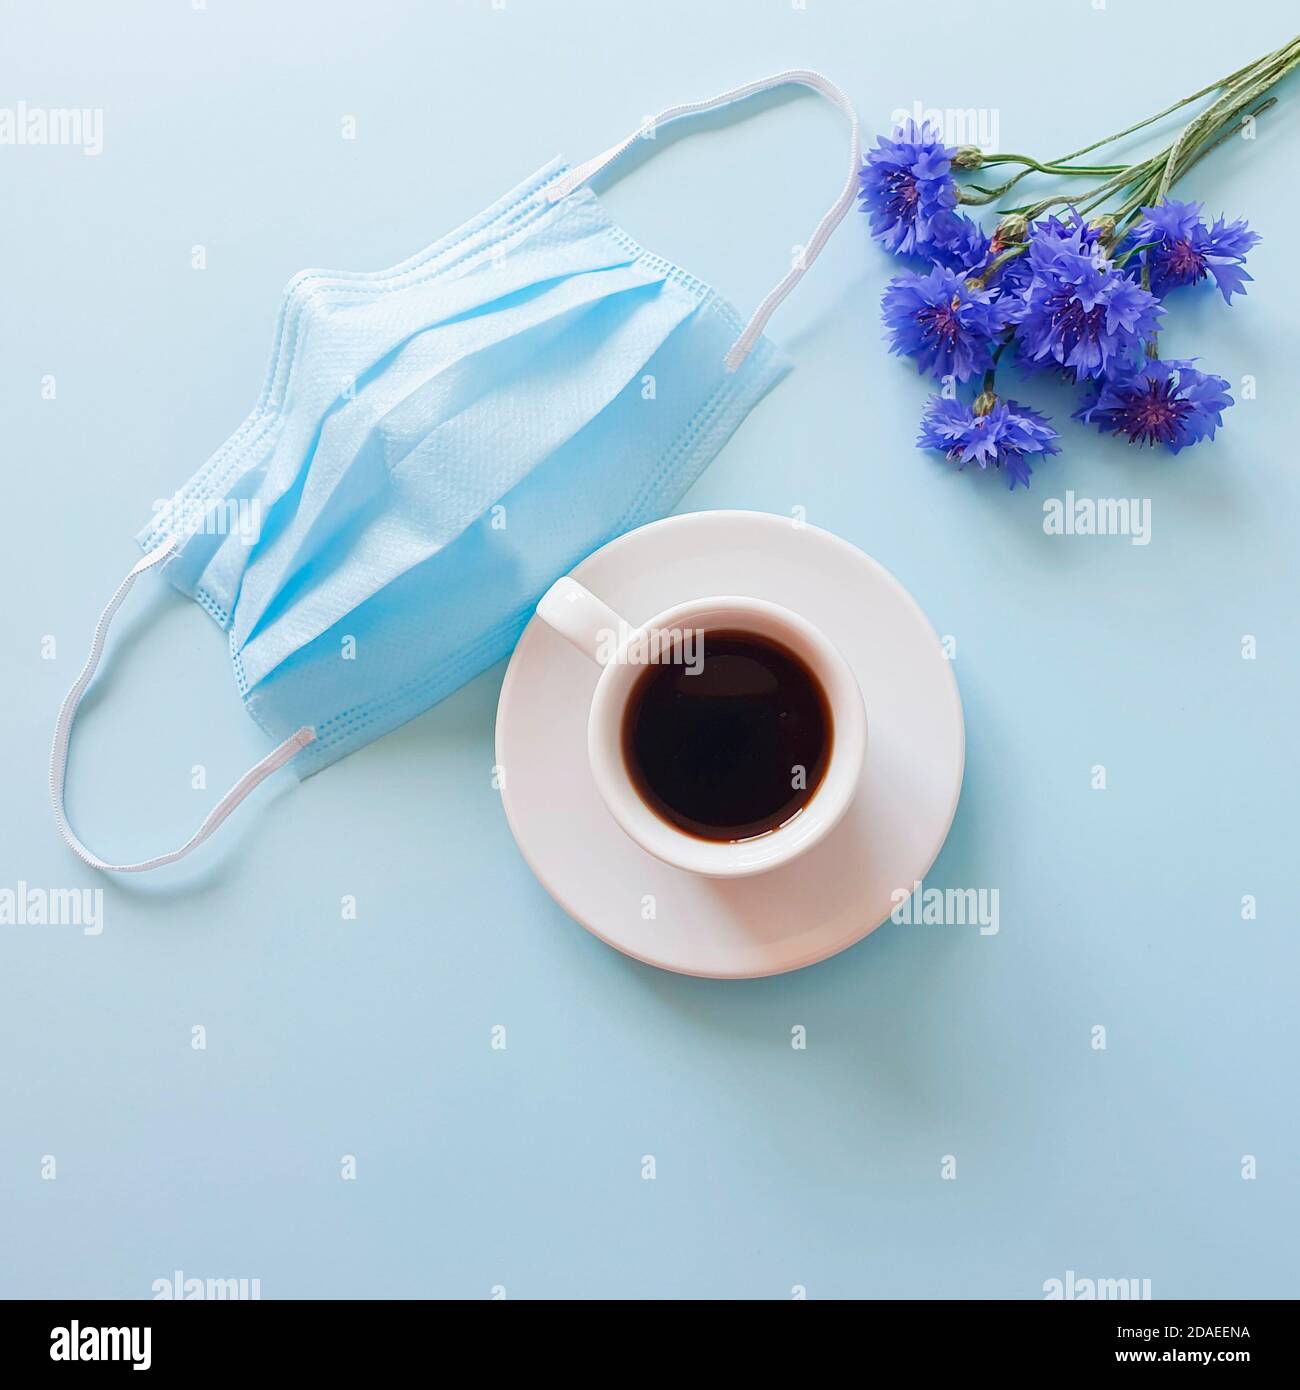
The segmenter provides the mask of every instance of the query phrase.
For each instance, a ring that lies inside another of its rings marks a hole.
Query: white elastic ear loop
[[[139,575],[172,559],[176,553],[173,540],[169,539],[141,559],[124,578],[99,618],[85,667],[64,700],[57,719],[51,756],[50,790],[56,824],[64,841],[81,860],[93,868],[118,873],[131,873],[151,870],[181,859],[209,838],[231,813],[261,783],[317,737],[310,726],[300,729],[241,777],[213,809],[193,836],[178,849],[142,862],[112,865],[91,852],[72,830],[65,812],[66,767],[71,730],[82,698],[102,658],[108,627]]]
[[[673,106],[644,122],[636,131],[614,146],[561,176],[545,189],[547,200],[555,202],[571,193],[631,147],[635,141],[662,124],[686,115],[697,114],[782,85],[795,84],[809,87],[828,99],[849,118],[851,131],[849,173],[839,197],[818,224],[797,263],[762,301],[723,361],[729,373],[738,369],[762,334],[773,312],[792,290],[819,255],[829,237],[854,204],[858,188],[858,173],[861,162],[860,127],[854,107],[840,88],[823,75],[813,70],[794,69],[781,72],[728,90],[706,100]]]

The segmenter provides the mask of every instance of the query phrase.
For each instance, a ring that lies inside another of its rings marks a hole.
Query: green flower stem
[[[1156,167],[1156,171],[1139,180],[1131,194],[1112,214],[1116,219],[1116,229],[1107,240],[1107,248],[1112,249],[1122,241],[1129,225],[1139,217],[1144,208],[1157,200],[1167,154],[1147,162]],[[1238,134],[1244,116],[1255,119],[1277,104],[1277,97],[1268,97],[1248,112],[1239,110],[1233,113],[1222,131],[1185,156],[1174,178],[1174,183],[1215,149]],[[1131,255],[1145,248],[1138,247],[1128,253],[1116,264],[1123,265]]]
[[[980,167],[1005,163],[1016,163],[1026,165],[1037,172],[1088,175],[1101,175],[1120,172],[1126,165],[1069,166],[1062,164],[1042,163],[1028,156],[1010,153],[1001,153],[984,156]]]
[[[1030,162],[1031,166],[996,188],[990,188],[974,183],[959,186],[959,202],[974,205],[984,205],[1004,196],[1023,178],[1032,173],[1041,172],[1056,176],[1097,177],[1123,172],[1128,166],[1093,166],[1057,167]],[[982,196],[971,197],[971,192]]]
[[[1164,176],[1168,181],[1161,186],[1167,188],[1194,163],[1199,153],[1198,146],[1207,141],[1211,147],[1219,142],[1219,133],[1232,134],[1240,125],[1240,119],[1246,110],[1287,74],[1300,65],[1300,50],[1288,62],[1272,67],[1256,81],[1233,93],[1206,111],[1183,132],[1169,153]]]
[[[1051,206],[1075,204],[1082,214],[1095,210],[1113,194],[1130,187],[1130,193],[1113,213],[1119,223],[1131,221],[1141,208],[1165,197],[1171,186],[1207,154],[1237,133],[1248,107],[1292,70],[1300,66],[1300,39],[1278,58],[1264,63],[1251,79],[1223,96],[1185,128],[1172,143],[1156,155],[1133,165],[1077,198],[1060,194],[1024,208],[1007,209],[1003,212],[1021,212],[1033,219]],[[1272,96],[1259,103],[1248,115],[1255,117],[1277,102]]]
[[[983,206],[991,203],[1004,196],[1014,184],[1015,179],[994,189],[987,189],[978,185],[968,185],[959,187],[958,194],[958,203],[970,206]]]
[[[1118,165],[1106,166],[1062,166],[1041,164],[1035,161],[1022,161],[1017,158],[1016,162],[1026,162],[1027,167],[998,187],[990,189],[974,184],[966,185],[959,190],[959,201],[973,205],[984,205],[1004,196],[1024,178],[1035,172],[1041,172],[1053,175],[1093,177],[1120,172],[1127,166]],[[995,163],[995,157],[988,157],[984,163]],[[968,196],[971,190],[982,196],[972,197]]]
[[[1257,59],[1145,119],[1061,157],[1053,163],[1061,164],[1118,141],[1170,115],[1195,101],[1232,85],[1252,73],[1258,68],[1295,48],[1300,42],[1299,37],[1261,59]]]
[[[1146,357],[1151,360],[1158,360],[1158,328],[1153,328],[1147,341],[1146,348]],[[1141,288],[1150,294],[1150,265],[1149,261],[1143,264],[1141,272]]]
[[[1243,107],[1235,107],[1228,115],[1217,135],[1212,131],[1204,143],[1184,154],[1171,182],[1175,182],[1212,151],[1236,135],[1240,129],[1243,116],[1256,118],[1277,103],[1276,97],[1268,97],[1247,113]],[[1168,151],[1146,162],[1147,175],[1139,179],[1133,192],[1114,212],[1117,222],[1117,233],[1123,231],[1124,225],[1136,218],[1143,207],[1158,200],[1164,172],[1168,159]]]
[[[1239,83],[1235,83],[1220,97],[1186,126],[1169,150],[1157,191],[1157,200],[1165,197],[1176,178],[1190,165],[1190,158],[1203,138],[1237,117],[1241,111],[1300,64],[1300,40],[1297,40],[1261,65]]]
[[[1264,65],[1251,79],[1233,87],[1185,127],[1168,152],[1166,166],[1169,182],[1190,165],[1191,159],[1201,141],[1224,128],[1236,125],[1242,112],[1300,63],[1300,44],[1282,59]]]
[[[1238,134],[1245,118],[1256,119],[1262,114],[1277,104],[1277,97],[1268,97],[1253,110],[1243,115],[1238,112],[1238,118],[1230,122],[1227,127],[1215,138],[1202,146],[1187,162],[1179,177],[1193,167],[1214,150]]]
[[[1095,206],[1112,192],[1129,185],[1136,177],[1140,177],[1145,167],[1150,161],[1145,161],[1140,165],[1131,166],[1124,171],[1085,193],[1081,199],[1068,194],[1053,196],[1039,201],[1024,212],[1031,221],[1052,206],[1076,204],[1089,207]]]
[[[1014,335],[1014,330],[1008,330],[993,351],[990,366],[986,371],[982,380],[981,391],[972,407],[973,413],[977,415],[987,414],[996,403],[995,380],[997,367],[1003,353],[1011,343]]]
[[[1141,182],[1129,196],[1113,213],[1116,219],[1116,241],[1127,224],[1138,216],[1143,208],[1150,203],[1150,195],[1155,185],[1150,179]]]
[[[1111,186],[1104,186],[1079,205],[1080,214],[1092,211],[1113,194],[1135,183],[1139,185],[1139,192],[1163,160],[1162,154],[1132,166],[1126,179],[1118,183],[1112,182]],[[1119,216],[1118,210],[1114,215]]]
[[[980,206],[1005,196],[1021,179],[1035,172],[1067,176],[1106,176],[1104,181],[1078,198],[1063,194],[1003,212],[1020,212],[1032,218],[1051,207],[1074,202],[1083,212],[1095,209],[1114,193],[1131,188],[1116,217],[1129,217],[1136,209],[1165,195],[1176,180],[1232,132],[1244,110],[1300,64],[1300,35],[1277,49],[1144,120],[1047,164],[1019,154],[988,155],[983,163],[1020,163],[1026,167],[995,189],[974,185],[960,191],[960,201]],[[1069,165],[1069,161],[1128,136],[1212,93],[1218,94],[1210,105],[1183,128],[1178,137],[1155,157],[1128,165]]]
[[[1027,249],[1027,243],[1018,243],[1001,252],[991,263],[988,267],[970,281],[973,286],[982,287],[986,286],[989,279],[1007,263],[1024,253]]]

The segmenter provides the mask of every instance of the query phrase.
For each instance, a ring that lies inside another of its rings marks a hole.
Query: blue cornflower
[[[891,338],[891,352],[916,358],[919,373],[928,372],[939,380],[949,375],[962,382],[992,366],[996,337],[1010,323],[1014,307],[963,274],[938,266],[925,275],[910,272],[891,280],[882,297],[883,318]]]
[[[1118,371],[1139,352],[1163,312],[1154,296],[1113,266],[1098,243],[1096,232],[1077,221],[1073,227],[1036,224],[1024,259],[1029,261],[1030,280],[1024,292],[1024,311],[1017,323],[1016,342],[1027,365],[1058,365],[1072,370],[1077,381]]]
[[[959,193],[949,170],[957,151],[943,144],[937,132],[908,120],[894,130],[893,137],[878,136],[877,147],[869,151],[859,172],[862,207],[871,214],[871,233],[892,252],[922,254],[931,242],[946,243],[957,231],[954,212]]]
[[[1189,361],[1146,359],[1117,380],[1095,383],[1074,417],[1085,423],[1095,423],[1102,431],[1126,435],[1130,443],[1163,444],[1175,453],[1213,435],[1222,424],[1222,411],[1233,404],[1226,379],[1194,369]]]
[[[1037,249],[1037,258],[1040,263],[1063,251],[1068,254],[1082,252],[1091,253],[1100,241],[1100,229],[1083,224],[1077,216],[1068,224],[1053,215],[1032,222],[1021,239]],[[1027,250],[1006,262],[999,272],[995,284],[1006,293],[1026,295],[1034,277],[1034,262]],[[991,251],[995,257],[1005,249],[1000,227],[992,242]]]
[[[1200,218],[1202,203],[1166,199],[1162,203],[1142,209],[1142,216],[1129,235],[1126,245],[1147,247],[1128,263],[1140,271],[1142,264],[1148,266],[1150,287],[1160,297],[1170,289],[1198,282],[1208,274],[1213,277],[1225,301],[1230,304],[1233,293],[1245,294],[1245,284],[1253,279],[1242,267],[1247,253],[1262,239],[1242,218],[1228,225],[1222,216],[1210,227]]]
[[[938,395],[931,396],[922,418],[918,447],[938,449],[962,468],[973,461],[982,469],[991,466],[1005,468],[1012,491],[1018,482],[1028,488],[1031,473],[1030,456],[1049,456],[1059,452],[1058,433],[1043,415],[1013,400],[1001,400],[984,391],[972,406]]]
[[[955,271],[979,271],[990,257],[991,239],[979,224],[960,214],[953,214],[951,222],[945,230],[945,240],[933,242],[925,246],[925,254],[935,263]]]

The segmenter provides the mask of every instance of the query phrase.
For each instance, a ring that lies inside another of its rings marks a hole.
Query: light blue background
[[[1259,385],[1216,444],[1173,457],[1131,451],[1065,423],[1066,452],[1013,497],[998,478],[958,474],[911,448],[925,387],[881,347],[876,300],[891,268],[855,212],[771,328],[796,362],[683,504],[807,512],[893,569],[956,646],[970,744],[963,802],[929,884],[1000,889],[1001,932],[886,926],[853,951],[792,977],[732,985],[673,977],[621,958],[562,916],[517,855],[489,777],[499,667],[426,716],[303,785],[278,777],[193,861],[144,880],[105,882],[106,929],[0,927],[0,1293],[143,1296],[169,1274],[259,1277],[266,1296],[722,1296],[1037,1296],[1054,1276],[1150,1277],[1155,1296],[1297,1296],[1296,969],[1297,472],[1295,219],[1300,110],[1294,85],[1258,136],[1201,164],[1186,190],[1261,230],[1249,297],[1228,311],[1211,291],[1178,300],[1164,347]],[[0,147],[4,303],[0,350],[3,479],[0,887],[97,885],[55,837],[45,785],[52,718],[153,501],[172,492],[243,417],[260,385],[279,290],[301,266],[388,266],[477,211],[558,151],[577,161],[616,141],[650,112],[786,66],[814,65],[845,85],[873,132],[900,106],[997,107],[1002,147],[1051,157],[1139,116],[1284,41],[1290,5],[1139,2],[871,5],[836,0],[613,4],[605,0],[401,3],[18,4],[5,4],[0,104],[103,107],[105,151]],[[240,708],[221,635],[198,609],[151,579],[137,590],[77,734],[72,817],[101,852],[141,857],[175,844],[266,744]],[[846,131],[834,110],[806,94],[770,100],[670,141],[606,193],[624,226],[749,309],[778,278],[844,179]],[[1154,541],[1044,536],[1041,503],[1071,487],[1080,495],[1151,497]],[[1063,419],[1066,392],[1031,395]]]

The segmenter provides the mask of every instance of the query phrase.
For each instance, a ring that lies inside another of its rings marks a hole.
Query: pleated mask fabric
[[[846,110],[854,126],[851,179],[796,264],[746,325],[708,285],[642,248],[612,221],[585,183],[647,129],[575,169],[556,159],[465,225],[390,270],[359,273],[302,271],[283,293],[265,388],[247,419],[136,537],[144,553],[104,612],[87,668],[63,705],[52,758],[51,786],[58,826],[75,852],[97,868],[132,872],[170,862],[200,844],[260,781],[285,763],[305,778],[424,711],[508,653],[549,584],[609,539],[667,513],[789,363],[763,332],[767,317],[797,281],[853,199],[858,161],[856,122],[846,98],[818,74],[793,71],[660,114],[655,125],[791,81],[814,87]],[[251,716],[280,745],[234,787],[181,849],[138,864],[109,864],[85,848],[67,823],[63,794],[71,721],[100,656],[109,621],[137,576],[156,567],[225,631],[238,689]]]

